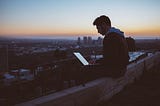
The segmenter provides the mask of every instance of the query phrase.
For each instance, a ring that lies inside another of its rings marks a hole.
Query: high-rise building
[[[83,38],[83,44],[87,45],[91,45],[93,41],[92,38],[93,37],[87,36],[89,37],[85,36]]]
[[[88,42],[88,40],[86,36],[84,36],[83,39],[83,44],[87,44]]]
[[[88,42],[87,42],[89,45],[92,44],[92,37],[88,37]]]
[[[82,38],[78,37],[77,42],[78,45],[82,44],[81,43],[81,39]]]

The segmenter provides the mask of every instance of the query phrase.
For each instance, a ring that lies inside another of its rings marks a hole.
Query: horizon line
[[[99,37],[103,38],[105,36],[99,35],[81,35],[77,36],[79,35],[75,36],[64,36],[66,35],[61,36],[63,35],[59,36],[60,35],[54,36],[1,36],[0,34],[0,39],[4,38],[5,40],[5,38],[8,39],[64,39],[68,40],[66,39],[70,40],[68,39],[75,40],[79,37],[86,37],[84,36],[89,37],[93,37],[91,38],[95,39]],[[160,39],[160,36],[152,36],[150,35],[151,36],[145,35],[147,36],[141,35],[143,36],[139,36],[131,35],[133,36],[127,35],[125,35],[126,39],[128,37],[130,37],[134,39]]]

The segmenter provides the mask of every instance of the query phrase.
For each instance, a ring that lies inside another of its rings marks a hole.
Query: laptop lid
[[[83,65],[89,65],[89,64],[85,58],[78,52],[74,52],[73,54],[78,58]]]

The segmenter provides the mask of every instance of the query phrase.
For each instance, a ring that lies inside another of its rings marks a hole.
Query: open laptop
[[[74,52],[73,54],[77,57],[82,64],[86,66],[87,65],[89,65],[89,62],[78,52]]]

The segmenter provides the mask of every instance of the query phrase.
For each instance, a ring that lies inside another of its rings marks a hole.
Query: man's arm
[[[114,65],[116,62],[118,58],[121,44],[120,43],[119,35],[118,35],[115,33],[110,33],[105,39],[104,37],[103,48],[103,52],[104,60],[105,64],[112,65]]]

